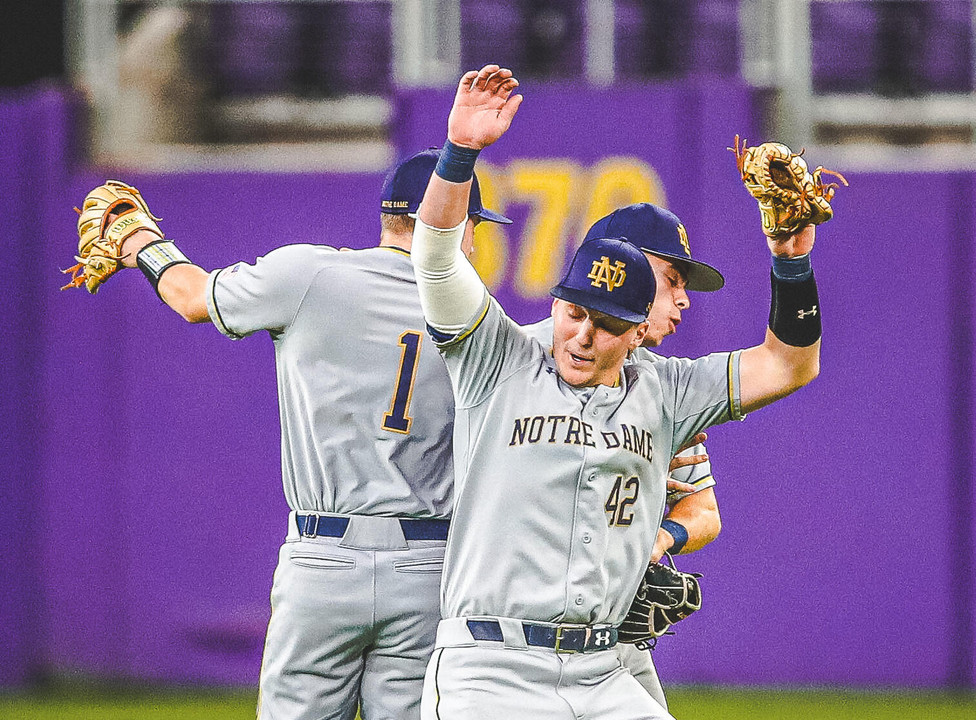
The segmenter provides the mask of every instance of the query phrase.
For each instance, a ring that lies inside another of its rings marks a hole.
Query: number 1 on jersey
[[[406,331],[400,337],[398,343],[402,347],[399,367],[390,408],[388,412],[384,414],[382,426],[385,430],[401,433],[409,433],[413,418],[408,414],[418,365],[420,347],[422,339],[422,334],[416,331]]]

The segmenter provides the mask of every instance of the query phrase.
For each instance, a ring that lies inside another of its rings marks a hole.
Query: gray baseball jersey
[[[451,511],[453,472],[450,443],[453,397],[445,368],[426,332],[409,253],[389,246],[345,252],[319,245],[290,245],[274,250],[251,265],[242,262],[209,275],[208,311],[217,329],[235,340],[266,329],[274,341],[282,441],[282,478],[286,498],[292,510],[369,515],[447,518]],[[414,398],[413,387],[423,387],[423,397]],[[436,412],[414,412],[420,403]]]
[[[351,718],[357,713],[382,720],[414,720],[419,717],[423,674],[435,640],[444,539],[408,539],[403,518],[447,518],[451,512],[453,476],[451,448],[453,397],[447,370],[427,334],[409,253],[388,247],[342,252],[325,246],[293,245],[276,249],[253,264],[239,263],[209,275],[208,312],[219,331],[234,339],[267,329],[274,342],[282,441],[282,480],[291,512],[287,537],[280,551],[271,596],[272,608],[260,678],[259,713],[261,720]],[[340,529],[321,535],[322,518],[299,526],[294,516],[342,515]]]
[[[485,311],[468,332],[440,345],[455,387],[455,435],[456,497],[453,527],[446,554],[442,599],[443,617],[499,616],[544,622],[617,625],[624,618],[650,556],[664,510],[668,465],[678,447],[703,428],[739,417],[738,352],[713,354],[696,360],[668,358],[660,362],[628,364],[621,373],[619,386],[574,389],[560,380],[551,353],[506,316],[494,299],[489,299]]]
[[[678,468],[670,473],[671,477],[678,481],[694,485],[694,492],[699,492],[716,484],[712,472],[710,461],[706,460],[703,462]],[[535,339],[546,348],[551,348],[552,344],[553,321],[551,316],[539,322],[523,326],[523,330],[531,337]],[[628,362],[662,362],[665,358],[644,348],[638,348]],[[694,493],[675,492],[668,492],[667,500],[669,506]],[[696,444],[679,454],[684,455],[707,454],[704,444]]]

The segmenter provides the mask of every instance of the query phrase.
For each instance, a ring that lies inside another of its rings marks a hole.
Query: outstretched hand
[[[481,150],[496,141],[507,131],[522,100],[522,95],[512,95],[512,91],[519,85],[511,70],[494,65],[486,65],[479,71],[470,71],[462,75],[448,122],[448,140],[456,145]]]

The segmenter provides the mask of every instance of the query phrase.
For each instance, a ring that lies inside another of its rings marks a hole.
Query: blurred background
[[[377,196],[384,172],[398,158],[441,143],[459,74],[493,61],[514,69],[526,99],[510,133],[478,161],[486,204],[516,219],[511,227],[478,227],[476,265],[498,299],[520,321],[535,321],[548,312],[547,293],[591,222],[621,204],[653,200],[682,217],[696,255],[725,271],[726,289],[698,297],[664,353],[693,356],[761,341],[768,304],[768,259],[755,204],[742,187],[729,148],[735,136],[784,142],[851,181],[834,199],[836,218],[819,230],[816,257],[825,328],[822,375],[814,385],[740,423],[712,429],[709,446],[724,527],[718,540],[678,565],[704,574],[705,607],[659,643],[654,655],[679,717],[732,717],[737,702],[748,717],[856,717],[850,698],[870,699],[875,717],[974,717],[976,678],[976,500],[974,468],[976,165],[976,3],[963,0],[429,0],[189,1],[34,0],[12,4],[0,30],[0,200],[6,258],[0,316],[0,480],[0,714],[21,718],[68,688],[140,688],[157,700],[173,691],[230,690],[251,714],[277,548],[285,533],[272,344],[265,335],[232,344],[209,326],[189,327],[159,303],[139,273],[120,273],[94,297],[78,290],[58,293],[75,250],[75,207],[90,188],[111,177],[136,184],[186,254],[206,268],[222,267],[294,241],[365,248],[379,239]],[[167,705],[119,717],[189,717]]]

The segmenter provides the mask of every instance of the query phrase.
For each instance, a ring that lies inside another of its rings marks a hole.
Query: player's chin
[[[593,384],[593,377],[594,373],[591,362],[588,367],[579,367],[580,364],[568,359],[557,360],[557,369],[561,378],[568,384],[574,387],[583,387]]]

